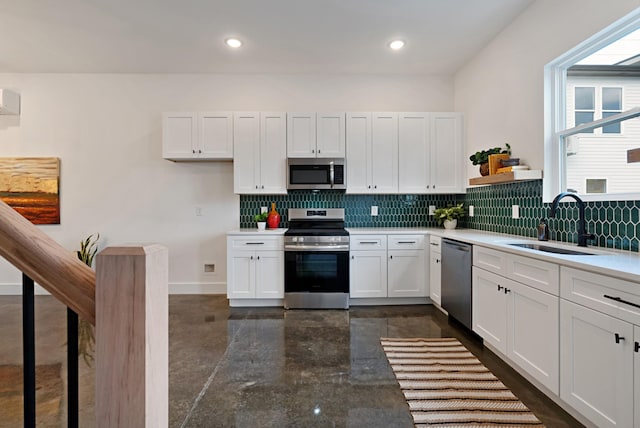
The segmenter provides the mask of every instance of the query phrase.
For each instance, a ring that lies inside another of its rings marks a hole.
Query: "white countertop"
[[[287,229],[285,228],[259,230],[256,228],[245,228],[241,229],[235,229],[227,232],[227,235],[248,235],[246,234],[253,235],[284,235]]]
[[[594,247],[581,248],[575,245],[552,241],[540,242],[533,238],[505,234],[472,229],[460,229],[448,230],[441,228],[416,227],[418,228],[346,228],[352,235],[375,234],[431,234],[464,242],[555,263],[565,266],[619,278],[640,283],[640,253],[634,252]],[[596,253],[595,255],[569,255],[550,253],[508,245],[510,243],[538,243],[555,247],[585,251]],[[276,236],[283,235],[287,229],[282,228],[260,231],[256,228],[230,230],[227,235],[269,235]]]
[[[640,283],[640,253],[611,249],[604,249],[600,247],[578,247],[574,244],[561,243],[556,241],[549,241],[541,242],[533,238],[505,234],[472,229],[461,229],[447,230],[439,228],[348,228],[349,234],[416,234],[421,233],[435,235],[460,241],[537,259],[547,261],[574,268],[619,278]],[[550,253],[508,245],[510,243],[537,243],[550,246],[594,253],[596,255],[569,255]]]

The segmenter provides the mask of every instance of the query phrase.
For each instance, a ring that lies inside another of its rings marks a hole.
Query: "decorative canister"
[[[281,218],[279,214],[276,210],[275,207],[276,203],[272,203],[271,208],[271,210],[268,215],[267,220],[267,227],[271,229],[275,229],[278,228],[280,221]]]

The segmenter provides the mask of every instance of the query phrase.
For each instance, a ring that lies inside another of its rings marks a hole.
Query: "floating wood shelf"
[[[479,177],[469,179],[469,185],[479,185],[496,184],[507,183],[516,181],[533,180],[542,178],[542,170],[518,170],[510,172]]]

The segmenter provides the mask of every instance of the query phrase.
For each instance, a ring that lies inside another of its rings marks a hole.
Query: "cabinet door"
[[[398,149],[398,184],[400,193],[421,194],[429,192],[430,188],[430,128],[429,115],[426,113],[400,113],[398,126],[399,130]]]
[[[388,262],[388,297],[427,297],[424,265],[425,265],[425,250],[395,250],[389,251]]]
[[[371,153],[372,189],[373,193],[381,193],[385,194],[394,193],[398,193],[398,117],[397,113],[373,113],[372,118],[372,136]]]
[[[473,266],[472,271],[473,276],[472,289],[472,329],[486,341],[502,353],[506,355],[507,351],[507,295],[504,291],[505,283],[509,280]]]
[[[554,393],[559,395],[559,298],[552,295],[518,283],[510,280],[510,284],[504,284],[508,289],[507,316],[507,353],[508,357]]]
[[[560,397],[598,427],[633,427],[633,376],[632,325],[604,314],[561,299],[560,306]],[[625,339],[616,343],[615,334]]]
[[[634,387],[635,405],[634,428],[640,428],[640,400],[637,398],[640,397],[640,326],[634,326],[634,341],[633,345],[634,353]]]
[[[441,305],[441,252],[430,251],[430,267],[429,271],[430,279],[429,283],[430,291],[430,297],[432,301],[438,305]]]
[[[198,114],[199,146],[197,151],[199,159],[233,159],[233,114],[230,112],[205,112]]]
[[[192,159],[196,156],[197,138],[197,114],[190,112],[171,112],[163,114],[163,132],[162,136],[163,142],[163,157],[166,159],[178,160],[183,159]]]
[[[255,112],[235,112],[233,121],[234,133],[234,192],[244,194],[260,193],[260,144],[260,132],[259,113]]]
[[[357,298],[387,297],[387,267],[386,250],[380,251],[351,251],[350,270],[350,297]]]
[[[317,113],[316,118],[317,131],[316,136],[317,157],[328,158],[345,158],[345,112],[334,112],[332,113]]]
[[[293,158],[316,157],[316,113],[287,113],[287,156]]]
[[[275,194],[286,194],[286,118],[285,113],[263,113],[259,114],[261,119],[260,126],[260,189],[262,193]]]
[[[359,194],[371,192],[371,168],[370,164],[371,138],[371,113],[347,113],[346,126],[346,143],[347,193],[354,193]]]
[[[255,287],[255,253],[252,251],[236,251],[228,253],[227,272],[227,295],[229,299],[248,298],[256,298]]]
[[[256,298],[264,298],[279,299],[284,298],[284,251],[258,251],[256,254],[255,271],[256,283]]]
[[[431,180],[432,192],[441,193],[447,193],[464,192],[463,178],[462,176],[463,158],[462,115],[458,113],[434,113],[431,117]]]

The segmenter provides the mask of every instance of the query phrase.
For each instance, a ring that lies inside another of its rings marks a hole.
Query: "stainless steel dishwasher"
[[[442,306],[448,313],[452,317],[470,329],[472,328],[472,285],[471,281],[472,277],[472,245],[445,238],[446,239],[442,239],[441,252],[442,261],[441,272],[441,298]]]

